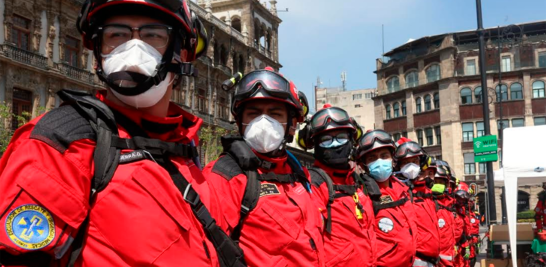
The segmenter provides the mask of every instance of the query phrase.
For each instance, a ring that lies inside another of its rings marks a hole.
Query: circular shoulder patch
[[[443,228],[444,227],[446,223],[444,219],[442,218],[441,217],[438,221],[438,224],[439,228]]]
[[[394,226],[394,225],[393,221],[389,218],[385,218],[387,217],[380,219],[378,225],[379,229],[384,232],[387,233],[393,230]]]
[[[32,204],[20,206],[10,212],[6,219],[5,227],[7,235],[12,242],[23,249],[32,250],[37,250],[45,247],[53,241],[55,237],[55,231],[54,220],[51,214],[44,208],[40,206]]]
[[[471,220],[472,225],[473,224],[477,221],[473,218]]]

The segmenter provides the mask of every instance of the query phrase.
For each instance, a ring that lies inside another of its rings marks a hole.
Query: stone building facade
[[[424,37],[407,43],[385,54],[386,60],[377,59],[377,89],[378,95],[374,98],[376,127],[384,129],[394,135],[406,136],[421,143],[430,155],[448,161],[460,179],[481,185],[485,185],[485,164],[474,162],[472,138],[484,135],[480,74],[478,62],[478,36],[475,30]],[[546,21],[506,26],[485,30],[486,50],[486,71],[491,132],[501,138],[499,134],[501,109],[504,128],[540,125],[546,124],[546,100],[545,95],[546,73]],[[531,194],[531,208],[534,208],[533,196],[537,197],[535,190],[523,187],[520,195]],[[499,187],[496,192],[498,217],[500,221],[500,198],[501,192]],[[500,169],[500,162],[493,162],[494,170]],[[504,37],[499,48],[499,36]],[[499,84],[499,66],[502,79]]]
[[[375,97],[375,89],[343,90],[343,87],[323,88],[315,87],[315,110],[319,110],[322,109],[323,105],[327,103],[342,108],[348,112],[350,116],[354,118],[364,130],[373,129],[375,121],[374,110],[374,100],[371,98]]]

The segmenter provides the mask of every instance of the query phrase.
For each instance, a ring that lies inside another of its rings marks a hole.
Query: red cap
[[[397,147],[407,142],[413,141],[411,139],[404,137],[402,137],[395,143],[396,147]]]
[[[332,105],[328,103],[323,105],[323,109],[327,108],[331,108],[332,106]]]

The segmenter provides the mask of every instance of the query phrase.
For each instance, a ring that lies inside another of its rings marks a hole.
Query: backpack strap
[[[326,183],[328,191],[328,201],[326,206],[327,210],[326,226],[325,228],[327,233],[331,233],[331,226],[332,222],[331,213],[331,206],[335,200],[336,194],[333,183],[331,179],[328,174],[321,169],[316,167],[312,167],[308,169],[311,177],[311,181],[316,187],[320,187],[324,183]]]
[[[379,201],[373,201],[374,212],[376,216],[380,210],[386,209],[393,208],[404,205],[409,199],[408,200],[407,196],[396,201],[386,203],[382,203]]]
[[[259,174],[255,171],[244,171],[247,178],[247,182],[245,190],[241,204],[240,215],[239,221],[232,231],[231,237],[235,242],[239,242],[242,229],[244,221],[249,214],[256,206],[258,202],[260,194],[261,187],[261,183],[258,179]]]

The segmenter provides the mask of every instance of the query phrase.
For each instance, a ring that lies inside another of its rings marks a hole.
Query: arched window
[[[496,93],[496,101],[499,102],[500,100],[501,94],[502,92],[502,101],[504,101],[508,100],[508,93],[507,86],[504,84],[502,84],[502,86],[497,85],[495,89]]]
[[[535,81],[533,84],[533,98],[541,98],[545,97],[545,83],[542,81]]]
[[[241,22],[240,18],[236,17],[234,17],[233,19],[232,17],[231,25],[234,29],[240,32],[241,32]]]
[[[427,94],[428,95],[425,95],[424,99],[425,111],[430,111],[432,109],[431,102],[431,96]]]
[[[466,87],[462,89],[461,89],[460,93],[461,97],[461,103],[464,104],[471,104],[472,102],[472,91],[470,88]]]
[[[390,78],[387,82],[387,86],[389,94],[390,93],[395,92],[400,90],[399,83],[399,78],[395,76],[395,77]]]
[[[476,87],[474,91],[474,95],[475,97],[476,103],[482,103],[482,88],[480,87]]]
[[[395,103],[393,104],[394,118],[398,118],[400,115],[399,111],[400,107],[399,103]]]
[[[391,107],[392,106],[388,105],[386,107],[386,119],[391,119]]]
[[[419,97],[415,100],[416,104],[416,113],[421,113],[422,111],[422,107],[421,98]]]
[[[408,88],[415,87],[419,85],[418,77],[418,73],[415,71],[411,71],[405,76],[406,88]]]
[[[519,83],[513,83],[510,87],[510,99],[513,100],[518,100],[523,99],[522,89],[522,85]]]
[[[438,80],[441,78],[440,73],[440,67],[438,64],[434,64],[429,67],[426,72],[427,80],[428,83],[433,82]]]
[[[406,116],[407,113],[406,108],[406,102],[405,100],[401,102],[402,110],[402,116]]]
[[[440,108],[440,104],[439,93],[434,93],[433,98],[434,103],[434,107],[435,109],[439,109]]]

